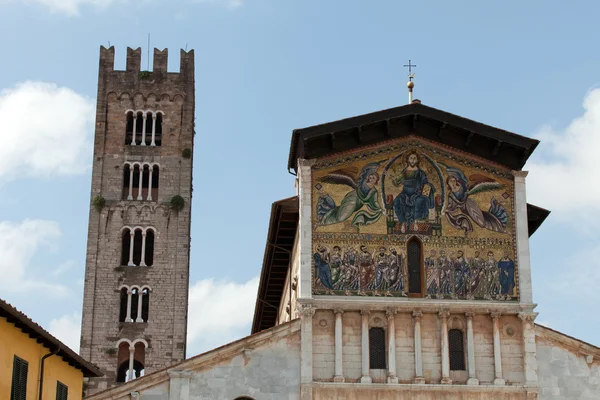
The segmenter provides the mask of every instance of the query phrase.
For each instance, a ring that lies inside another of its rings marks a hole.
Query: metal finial
[[[409,63],[404,65],[404,67],[408,67],[408,75],[409,81],[407,84],[408,89],[409,93],[409,104],[411,104],[413,99],[412,98],[412,94],[414,86],[414,84],[413,79],[416,73],[412,73],[412,67],[417,67],[417,65],[413,64],[412,63],[410,59],[409,58]]]

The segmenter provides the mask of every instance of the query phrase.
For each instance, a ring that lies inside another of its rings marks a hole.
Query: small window
[[[407,255],[408,265],[408,278],[409,294],[411,295],[422,296],[422,291],[423,287],[422,282],[422,246],[418,239],[412,238],[408,243]]]
[[[13,371],[11,391],[11,400],[26,400],[28,366],[28,362],[22,359],[15,355],[13,363]]]
[[[465,370],[465,358],[464,349],[463,332],[458,329],[452,329],[448,331],[449,345],[450,370],[457,371],[461,371]]]
[[[370,369],[386,369],[386,355],[385,336],[385,332],[383,328],[371,328],[369,331],[369,349]]]
[[[68,400],[68,387],[59,381],[57,381],[56,400]]]

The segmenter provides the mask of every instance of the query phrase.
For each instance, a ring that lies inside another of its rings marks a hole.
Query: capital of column
[[[493,320],[496,320],[500,318],[502,314],[499,312],[491,312],[490,315]]]
[[[146,232],[142,232],[142,237],[145,238],[147,234]]]
[[[450,312],[447,310],[440,310],[438,313],[439,317],[443,320],[445,320],[450,316]]]
[[[516,177],[520,178],[524,178],[528,175],[528,171],[515,171],[517,170],[513,171],[513,175]]]
[[[416,321],[420,321],[422,317],[423,314],[422,313],[420,310],[415,310],[417,311],[413,311],[412,316],[415,320]]]
[[[539,313],[531,312],[523,312],[518,314],[519,319],[521,319],[522,323],[528,326],[533,326],[534,321]]]
[[[366,316],[370,315],[370,310],[362,310],[360,311],[361,315],[368,315]]]
[[[134,346],[130,346],[129,348],[129,352],[132,353],[136,352],[135,351],[135,347]]]
[[[466,311],[465,316],[467,319],[468,320],[472,320],[475,315],[475,313],[473,312],[467,312]]]
[[[157,115],[153,114],[152,117],[153,120],[156,120],[157,119]]]
[[[298,166],[303,167],[311,167],[315,164],[316,160],[317,159],[298,159]]]
[[[135,231],[131,231],[130,234],[131,237],[133,238],[135,235]]]
[[[387,309],[386,311],[386,315],[388,319],[395,318],[393,317],[397,314],[397,310],[393,309]]]
[[[338,315],[342,315],[344,312],[344,310],[340,309],[334,309],[333,312],[334,310],[334,314]]]
[[[311,305],[304,305],[300,307],[299,307],[297,311],[301,318],[309,317],[312,318],[317,310]]]

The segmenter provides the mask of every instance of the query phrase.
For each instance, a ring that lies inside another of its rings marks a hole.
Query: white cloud
[[[526,166],[530,171],[527,181],[528,189],[528,201],[551,210],[559,217],[566,217],[572,215],[578,218],[594,215],[600,210],[600,185],[596,184],[600,167],[598,155],[600,154],[600,89],[593,89],[586,96],[583,103],[584,114],[574,119],[564,130],[556,130],[551,127],[545,127],[536,135],[541,141],[538,152]]]
[[[34,289],[46,290],[58,296],[68,294],[68,289],[64,286],[47,282],[35,276],[29,267],[36,252],[42,247],[52,247],[54,242],[61,234],[58,224],[54,221],[38,220],[26,220],[20,223],[15,223],[4,221],[0,222],[0,277],[0,292],[21,292]]]
[[[52,275],[57,276],[62,274],[69,270],[76,265],[74,260],[67,260],[59,265],[53,272],[52,270]]]
[[[212,279],[201,280],[197,282],[190,288],[189,301],[188,336],[188,357],[240,338],[249,334],[249,325],[252,321],[258,285],[258,276],[245,283],[237,283],[229,281],[216,281]]]
[[[49,332],[69,347],[76,352],[79,352],[81,325],[81,313],[74,313],[70,315],[65,315],[59,318],[51,320],[49,324]]]
[[[91,153],[91,136],[94,120],[94,104],[92,100],[80,95],[68,88],[49,83],[28,81],[20,84],[13,88],[0,91],[0,118],[2,122],[0,154],[0,180],[8,180],[23,176],[46,177],[56,177],[56,175],[72,175],[86,173]]]
[[[70,16],[75,16],[79,15],[81,7],[88,6],[92,6],[96,8],[105,8],[111,5],[115,0],[25,0],[29,3],[42,5],[47,8],[50,12],[55,13],[64,14]]]

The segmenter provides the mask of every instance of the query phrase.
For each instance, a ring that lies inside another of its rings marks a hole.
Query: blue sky
[[[116,68],[124,69],[126,47],[143,47],[143,64],[146,68],[147,34],[151,34],[151,47],[170,48],[169,70],[178,70],[179,48],[196,49],[196,129],[192,239],[189,356],[248,334],[271,202],[294,194],[293,178],[286,170],[291,133],[293,129],[405,104],[406,71],[402,66],[410,57],[417,66],[415,96],[428,105],[543,141],[528,163],[528,200],[553,212],[531,241],[534,293],[540,323],[595,344],[600,344],[600,323],[588,312],[600,299],[600,236],[596,227],[600,221],[600,186],[596,185],[600,144],[600,62],[597,17],[600,5],[587,0],[567,5],[560,1],[448,2],[351,1],[181,0],[0,0],[0,39],[2,63],[0,81],[0,215],[0,297],[5,298],[74,347],[78,346],[89,203],[93,125],[99,46],[116,46]]]

